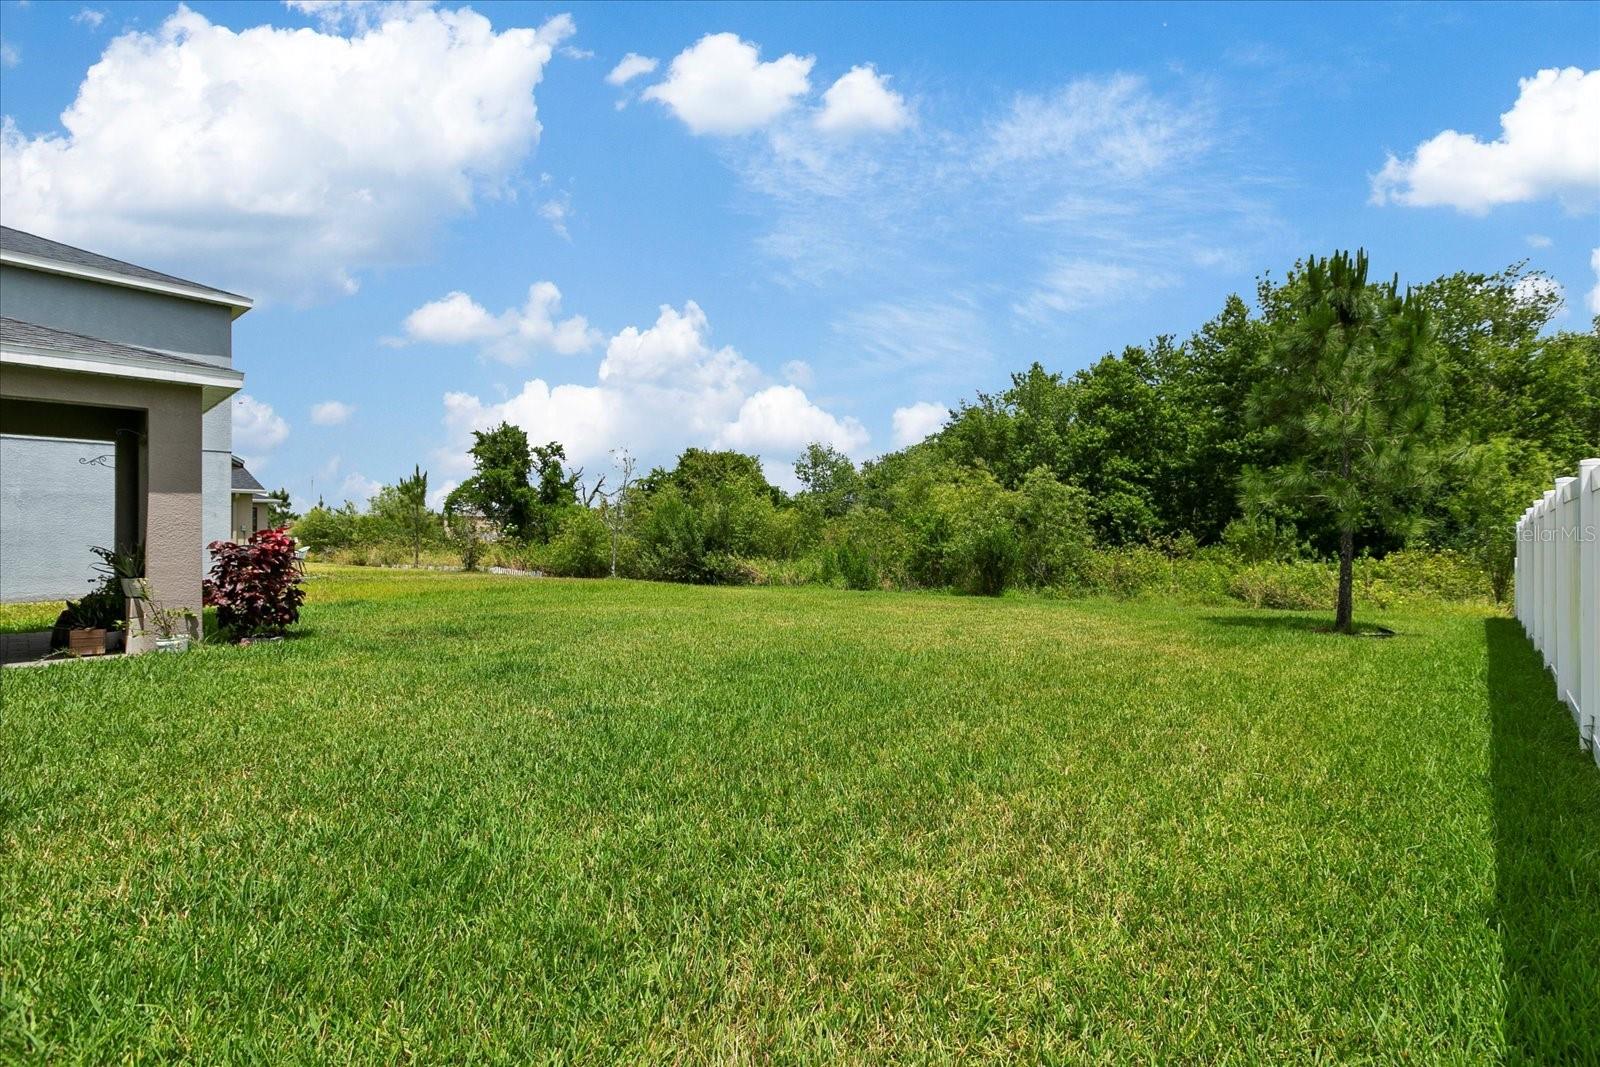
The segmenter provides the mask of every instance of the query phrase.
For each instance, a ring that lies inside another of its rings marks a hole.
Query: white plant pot
[[[190,635],[176,635],[168,638],[157,638],[155,643],[156,651],[166,653],[180,653],[189,651],[191,640]]]

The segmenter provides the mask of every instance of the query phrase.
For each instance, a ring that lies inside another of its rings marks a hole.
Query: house
[[[243,375],[232,367],[232,323],[253,304],[245,297],[9,228],[0,226],[0,601],[51,599],[86,592],[94,561],[90,546],[143,545],[148,583],[158,601],[199,611],[207,544],[234,534],[234,475],[229,398],[243,386]]]
[[[243,543],[255,532],[272,528],[272,498],[267,495],[265,488],[249,471],[241,458],[234,456],[232,460],[232,529],[231,540]]]

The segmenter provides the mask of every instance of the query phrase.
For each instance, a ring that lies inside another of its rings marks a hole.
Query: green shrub
[[[762,559],[741,561],[748,574],[748,584],[756,585],[789,587],[829,583],[830,579],[824,577],[822,554],[817,552],[795,559]]]
[[[799,558],[815,545],[818,527],[811,513],[800,507],[776,508],[766,496],[751,496],[739,502],[742,532],[729,543],[742,557],[774,560]]]
[[[658,580],[697,583],[713,582],[713,567],[708,557],[705,524],[700,513],[687,502],[675,486],[667,485],[650,497],[647,511],[639,523],[637,533],[639,566],[643,576]]]
[[[610,573],[611,555],[610,532],[597,512],[588,508],[570,508],[561,520],[558,532],[545,553],[548,572],[554,575],[572,577],[603,577]]]
[[[947,586],[979,595],[999,595],[1014,579],[1022,559],[1022,546],[1016,523],[1017,495],[1006,491],[988,471],[947,471],[950,480],[929,485],[906,510],[909,576],[914,583],[927,587]]]
[[[1198,550],[1193,556],[1170,561],[1169,578],[1166,594],[1168,598],[1189,603],[1225,604],[1230,600],[1229,584],[1239,565],[1239,561],[1227,550],[1212,546]]]
[[[1101,550],[1093,554],[1086,569],[1087,582],[1085,591],[1128,599],[1165,590],[1171,585],[1172,562],[1160,551],[1148,545],[1134,545]]]
[[[867,590],[880,588],[884,583],[882,571],[873,546],[853,538],[845,537],[830,541],[823,546],[820,572],[826,581],[841,583],[848,589]]]
[[[359,528],[362,518],[353,505],[347,502],[339,508],[329,508],[320,504],[307,511],[291,528],[291,533],[301,545],[320,556],[352,548],[359,543]]]
[[[952,536],[946,553],[947,569],[957,587],[965,592],[977,595],[998,596],[1011,584],[1022,560],[1022,546],[1016,526],[999,499],[981,501],[974,509],[958,517],[953,525]]]
[[[1301,541],[1296,527],[1292,522],[1280,521],[1271,515],[1258,514],[1233,519],[1223,530],[1220,543],[1246,563],[1269,562],[1283,562],[1304,558],[1308,553],[1308,547]]]
[[[1306,561],[1276,563],[1265,562],[1246,565],[1235,573],[1229,583],[1229,594],[1253,607],[1297,610],[1332,609],[1337,595],[1337,573],[1332,564]]]
[[[823,531],[818,570],[820,580],[858,590],[878,589],[900,583],[904,559],[904,530],[880,510],[856,509],[827,523]]]
[[[1061,483],[1049,470],[1041,467],[1029,472],[1016,494],[1016,522],[1019,544],[1019,569],[1022,580],[1036,588],[1080,587],[1087,581],[1093,547],[1087,494],[1081,489]]]
[[[1477,561],[1465,554],[1447,550],[1438,551],[1409,549],[1391,553],[1380,559],[1364,558],[1357,560],[1355,571],[1358,597],[1381,607],[1397,606],[1409,600],[1428,599],[1451,601],[1492,600],[1494,596],[1491,574]]]

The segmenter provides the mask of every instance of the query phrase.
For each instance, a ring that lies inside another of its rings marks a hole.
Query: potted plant
[[[140,608],[140,615],[149,626],[146,631],[155,635],[155,647],[158,652],[187,652],[191,643],[194,623],[197,617],[195,612],[186,607],[170,608],[164,606],[152,596],[148,583],[139,578],[134,596],[143,602]]]
[[[97,656],[106,653],[106,638],[109,631],[118,627],[122,620],[122,599],[116,587],[109,581],[77,601],[69,601],[63,614],[63,622],[67,630],[67,649],[70,654],[80,656]]]
[[[102,576],[118,581],[123,596],[134,598],[141,596],[141,586],[144,574],[144,552],[141,544],[110,549],[96,546],[90,550],[103,561],[95,566]]]

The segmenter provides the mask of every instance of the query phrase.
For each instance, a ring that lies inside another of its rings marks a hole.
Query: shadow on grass
[[[1495,822],[1496,876],[1495,921],[1500,933],[1505,994],[1504,1027],[1508,1063],[1600,1063],[1600,768],[1578,747],[1576,727],[1567,708],[1556,700],[1554,686],[1538,655],[1513,619],[1486,620],[1489,707],[1492,731],[1491,768]]]
[[[1209,616],[1206,621],[1220,626],[1274,630],[1288,630],[1333,635],[1333,620],[1325,615],[1236,614]],[[1394,636],[1394,631],[1374,624],[1355,623],[1356,636],[1383,637]]]

